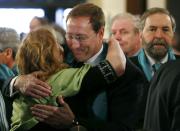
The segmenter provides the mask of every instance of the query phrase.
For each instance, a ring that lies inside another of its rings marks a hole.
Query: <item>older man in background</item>
[[[20,39],[19,36],[15,30],[11,28],[1,27],[0,28],[0,89],[1,91],[2,90],[2,86],[5,80],[9,77],[17,75],[17,71],[15,63],[15,57],[17,50],[18,47],[20,43]],[[11,100],[5,98],[5,103],[3,96],[0,91],[0,127],[1,131],[8,131],[8,121],[10,121],[12,106]]]
[[[118,14],[112,18],[111,31],[112,35],[114,36],[116,40],[118,40],[124,53],[129,57],[136,56],[140,50],[141,48],[140,34],[139,27],[138,28],[140,20],[138,16],[135,16],[129,13],[121,13],[123,14]]]

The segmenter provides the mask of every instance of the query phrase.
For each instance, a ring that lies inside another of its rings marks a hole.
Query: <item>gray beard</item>
[[[155,42],[151,42],[147,43],[143,38],[142,43],[143,45],[145,50],[149,56],[153,58],[155,61],[159,61],[163,59],[167,54],[169,49],[169,44],[164,41],[165,40],[162,40],[158,39],[153,41]],[[154,48],[154,45],[161,45],[165,47],[161,49],[158,49]]]

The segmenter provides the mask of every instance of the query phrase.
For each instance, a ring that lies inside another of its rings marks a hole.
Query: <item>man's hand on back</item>
[[[18,76],[14,84],[14,88],[19,91],[24,95],[31,96],[35,98],[40,98],[49,96],[51,93],[51,88],[47,83],[40,80],[36,78],[33,74],[28,74],[30,75],[22,75]]]
[[[59,107],[48,105],[37,104],[32,107],[31,108],[32,113],[38,121],[46,123],[56,128],[60,128],[58,129],[64,128],[68,128],[72,126],[72,123],[75,117],[69,106],[66,102],[65,103],[63,99],[60,95],[58,98],[58,102],[60,105],[60,107]]]

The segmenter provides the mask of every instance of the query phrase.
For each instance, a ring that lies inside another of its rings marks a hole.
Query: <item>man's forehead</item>
[[[165,14],[160,14],[162,15],[158,14],[153,14],[155,15],[151,15],[148,17],[147,18],[145,22],[145,25],[150,25],[159,26],[157,25],[164,26],[171,26],[172,25],[171,20],[169,16]]]
[[[76,21],[83,21],[89,23],[90,23],[90,17],[86,16],[77,16],[73,17],[69,17],[67,21],[67,22],[70,21],[70,22],[74,21],[78,22]]]
[[[162,20],[158,22],[162,22],[167,21],[171,22],[171,19],[169,15],[162,13],[154,13],[156,14],[152,14],[147,17],[145,22],[147,22],[149,19],[149,21],[153,21],[157,20],[161,19]],[[157,22],[158,21],[156,21],[156,22]]]

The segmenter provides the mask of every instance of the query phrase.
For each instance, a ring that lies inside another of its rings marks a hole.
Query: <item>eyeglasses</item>
[[[66,34],[65,36],[66,40],[73,40],[74,39],[78,41],[79,42],[85,42],[89,39],[92,38],[85,35],[75,34]]]

